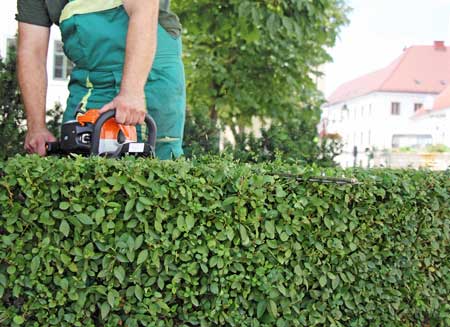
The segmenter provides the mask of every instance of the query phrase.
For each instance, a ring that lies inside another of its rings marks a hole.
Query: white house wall
[[[434,111],[413,120],[413,123],[417,126],[422,130],[432,134],[433,138],[433,144],[443,144],[450,148],[450,108],[445,108],[447,109]]]
[[[366,158],[365,149],[370,149],[374,148],[379,151],[392,149],[392,139],[393,135],[404,134],[422,134],[428,132],[410,120],[414,113],[414,107],[416,103],[420,103],[425,104],[432,103],[436,95],[403,93],[375,92],[364,96],[352,99],[348,101],[335,104],[323,108],[322,120],[325,120],[327,133],[338,133],[342,137],[344,144],[344,154],[337,160],[344,166],[349,166],[353,164],[353,149],[355,145],[358,149],[359,157],[358,155],[357,164],[365,165]],[[391,114],[391,106],[392,102],[396,102],[400,103],[400,115],[396,116]]]
[[[68,92],[67,88],[68,80],[62,80],[54,79],[53,75],[54,59],[54,46],[55,40],[61,40],[61,36],[58,27],[53,26],[51,30],[51,34],[50,38],[47,64],[48,82],[47,103],[46,101],[47,108],[53,108],[56,102],[61,103],[64,108],[68,96]],[[5,58],[7,54],[7,40],[15,37],[17,33],[17,21],[15,20],[16,8],[16,1],[8,0],[2,2],[2,9],[0,12],[0,18],[2,23],[0,31],[0,57]]]

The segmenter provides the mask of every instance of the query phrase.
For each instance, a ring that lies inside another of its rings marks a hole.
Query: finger
[[[112,101],[108,103],[103,106],[99,111],[100,115],[101,114],[107,111],[114,109],[115,105],[114,107],[114,101]]]
[[[24,146],[25,149],[27,153],[31,154],[32,153],[32,149],[30,145],[28,144],[30,143],[26,143]]]
[[[28,144],[28,150],[30,154],[32,154],[36,153],[37,149],[37,142],[35,138],[34,138],[30,140]]]
[[[56,142],[57,140],[55,136],[53,134],[49,133],[46,138],[46,142]]]
[[[124,116],[123,125],[127,125],[127,126],[131,124],[132,124],[133,118],[133,112],[131,111],[126,111],[124,114]]]
[[[115,119],[118,124],[122,124],[125,125],[126,123],[127,115],[125,110],[117,108],[116,113]]]
[[[139,113],[138,124],[143,124],[145,120],[146,112],[144,111],[140,111]]]
[[[38,143],[36,149],[36,153],[40,156],[42,157],[46,155],[46,143],[44,138],[42,138],[36,143]]]
[[[137,124],[138,124],[139,118],[139,113],[136,111],[134,111],[131,118],[130,123],[129,125],[134,126]]]

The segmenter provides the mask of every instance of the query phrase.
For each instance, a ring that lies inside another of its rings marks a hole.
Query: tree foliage
[[[229,126],[249,125],[253,116],[265,118],[281,117],[285,118],[299,108],[299,103],[304,103],[318,96],[314,80],[320,66],[330,59],[324,47],[333,46],[340,26],[346,22],[346,10],[342,0],[309,1],[303,0],[261,1],[245,1],[231,0],[214,2],[209,0],[187,0],[174,3],[174,10],[179,14],[185,28],[185,59],[188,75],[189,104],[196,110],[208,113],[212,119],[219,118]]]
[[[16,54],[14,46],[8,49],[6,60],[0,60],[0,160],[22,151],[25,132],[25,120],[24,109],[20,97],[16,74]]]

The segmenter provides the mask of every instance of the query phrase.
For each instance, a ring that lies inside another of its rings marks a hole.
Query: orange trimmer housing
[[[100,114],[99,110],[91,109],[84,113],[78,113],[74,120],[70,120],[62,124],[61,129],[61,138],[56,142],[46,142],[47,154],[54,155],[79,154],[82,155],[98,155],[113,158],[119,158],[123,156],[130,155],[145,157],[154,157],[155,155],[157,128],[155,121],[146,113],[145,122],[146,139],[139,142],[137,135],[137,130],[135,126],[128,126],[120,124],[115,120],[116,110],[114,109]]]
[[[128,141],[137,142],[137,132],[135,126],[128,126],[120,124],[116,122],[115,118],[111,118],[102,126],[101,133],[101,140],[118,140],[120,132],[122,132],[127,142]],[[94,124],[100,116],[99,110],[95,109],[91,109],[82,115],[78,115],[76,119],[81,126],[84,126],[88,123]]]

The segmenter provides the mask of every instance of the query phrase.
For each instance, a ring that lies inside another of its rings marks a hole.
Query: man
[[[45,143],[55,141],[54,136],[46,129],[45,114],[47,83],[46,64],[50,30],[50,26],[54,23],[60,26],[65,54],[75,65],[70,79],[69,88],[70,93],[63,121],[74,120],[76,108],[81,102],[83,109],[98,109],[102,112],[116,108],[116,121],[121,124],[134,125],[143,123],[146,110],[155,120],[158,127],[156,154],[161,159],[175,158],[182,155],[182,139],[185,116],[185,86],[183,65],[181,59],[181,27],[176,16],[169,11],[169,0],[18,0],[19,41],[18,46],[18,77],[27,116],[28,131],[26,136],[25,147],[28,152],[45,156]]]

